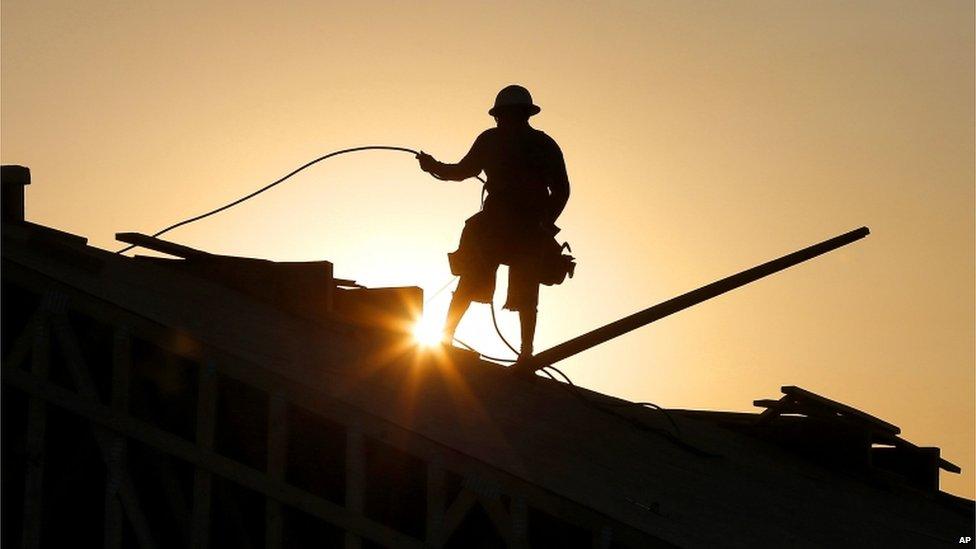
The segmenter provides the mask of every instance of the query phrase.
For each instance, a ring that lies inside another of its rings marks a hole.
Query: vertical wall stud
[[[43,484],[44,470],[44,448],[46,425],[46,404],[40,397],[31,397],[29,402],[27,436],[27,466],[25,492],[24,517],[22,545],[25,549],[40,547]],[[36,318],[33,337],[31,371],[33,376],[43,380],[47,380],[49,365],[50,333],[46,315],[41,315]]]
[[[527,547],[527,541],[528,516],[526,499],[520,495],[511,495],[511,506],[510,513],[511,517],[512,545],[516,547]]]
[[[115,434],[111,439],[108,453],[105,497],[104,544],[105,549],[119,549],[122,544],[122,505],[119,494],[123,479],[123,473],[127,460],[127,447],[125,438]],[[129,400],[129,381],[131,362],[131,340],[128,330],[123,327],[117,327],[113,337],[113,359],[111,405],[113,412],[123,416],[128,414]]]
[[[443,523],[445,508],[445,472],[439,458],[435,455],[427,465],[427,491],[426,540],[431,543],[438,539]]]
[[[283,481],[287,454],[288,425],[287,401],[283,394],[279,392],[270,394],[269,405],[268,440],[268,475],[275,481]],[[266,539],[265,548],[270,549],[280,549],[282,541],[282,507],[280,502],[270,497],[266,497]]]
[[[593,545],[594,549],[609,549],[611,545],[613,537],[613,529],[608,525],[601,527],[594,537],[594,543]]]
[[[362,514],[364,510],[365,454],[363,434],[358,424],[352,423],[347,428],[345,460],[346,476],[346,507],[351,511],[358,514]],[[347,530],[345,538],[345,548],[350,549],[359,549],[361,545],[361,537]]]
[[[212,451],[214,440],[217,388],[217,379],[215,366],[211,361],[207,361],[199,368],[196,442],[198,447],[205,451]],[[211,516],[212,482],[212,473],[198,466],[195,470],[190,545],[192,549],[207,549],[209,545]]]

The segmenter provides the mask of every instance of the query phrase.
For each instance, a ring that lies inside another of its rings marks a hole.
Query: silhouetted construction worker
[[[449,255],[452,272],[461,278],[451,301],[445,326],[445,337],[448,345],[452,340],[457,326],[472,301],[491,304],[495,286],[496,271],[500,264],[510,265],[508,293],[504,308],[518,311],[522,338],[519,359],[523,361],[532,356],[540,285],[553,256],[559,257],[560,251],[553,237],[559,230],[554,223],[566,205],[569,195],[569,182],[561,150],[552,138],[529,125],[529,118],[542,110],[533,103],[530,92],[522,86],[510,85],[499,92],[489,113],[495,119],[497,127],[486,130],[478,136],[468,153],[456,164],[445,164],[422,152],[417,156],[421,169],[443,179],[458,181],[486,172],[486,196],[481,211],[467,220],[461,236],[458,250]]]

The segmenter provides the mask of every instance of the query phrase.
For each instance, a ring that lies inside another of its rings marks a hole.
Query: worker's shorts
[[[530,270],[517,264],[509,266],[507,300],[502,308],[515,311],[532,311],[537,309],[539,294],[539,284],[535,279]],[[460,281],[456,291],[468,297],[473,301],[483,303],[492,303],[495,287],[497,269],[500,264],[495,264],[493,268],[489,268],[460,275]]]
[[[539,254],[533,253],[536,235],[526,229],[525,225],[478,214],[466,222],[457,251],[449,255],[452,272],[460,277],[457,292],[475,302],[492,303],[498,266],[506,263],[509,267],[507,298],[503,308],[516,311],[531,311],[537,309],[539,294]]]

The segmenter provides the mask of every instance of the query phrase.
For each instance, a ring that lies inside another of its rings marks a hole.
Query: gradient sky
[[[58,2],[2,0],[2,162],[30,166],[34,182],[28,190],[28,219],[89,237],[93,245],[115,250],[115,231],[150,232],[238,197],[331,150],[371,143],[422,148],[443,161],[457,161],[492,120],[486,112],[499,88],[514,81],[528,87],[543,110],[532,122],[561,143],[573,192],[560,224],[579,261],[577,278],[542,291],[537,350],[728,274],[860,226],[870,226],[870,238],[652,325],[560,364],[577,383],[603,392],[671,407],[750,411],[752,399],[778,397],[780,385],[799,385],[898,424],[909,441],[942,448],[944,457],[964,467],[963,476],[942,474],[944,489],[974,497],[974,11],[972,1],[748,2],[558,2],[432,3]],[[372,285],[422,285],[430,294],[450,278],[445,253],[454,249],[464,219],[478,210],[478,184],[434,182],[405,153],[371,152],[328,161],[246,205],[170,233],[166,238],[215,252],[283,260],[328,259],[338,275]],[[457,334],[487,353],[506,353],[490,326],[487,308],[475,306]],[[450,298],[444,291],[427,310],[441,317]],[[501,329],[516,338],[517,319],[506,311]]]

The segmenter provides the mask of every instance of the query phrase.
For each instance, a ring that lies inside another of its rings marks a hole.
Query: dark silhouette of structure
[[[536,324],[539,286],[547,278],[546,270],[562,271],[561,281],[573,266],[562,260],[560,247],[552,237],[559,231],[554,224],[567,203],[570,191],[569,182],[561,150],[552,138],[529,125],[529,118],[541,111],[525,87],[510,85],[500,91],[489,114],[495,118],[497,126],[480,134],[468,153],[456,164],[444,164],[423,153],[418,156],[421,168],[441,179],[460,181],[485,172],[487,179],[485,190],[487,194],[482,210],[466,221],[457,251],[450,255],[452,272],[461,278],[451,301],[445,325],[446,342],[451,343],[458,324],[472,302],[492,303],[497,268],[501,264],[510,265],[508,295],[504,307],[519,312],[521,339],[518,368],[532,355]]]
[[[117,238],[170,257],[123,256],[88,245],[86,238],[26,221],[22,203],[28,170],[3,167],[1,459],[3,547],[411,547],[564,547],[569,548],[726,547],[940,547],[972,534],[973,502],[939,491],[939,471],[959,472],[936,448],[912,445],[894,424],[799,387],[783,386],[781,398],[754,401],[763,413],[658,410],[542,378],[531,384],[511,377],[504,368],[455,349],[424,350],[411,342],[408,328],[422,311],[420,288],[368,288],[334,277],[330,262],[283,263],[219,255],[135,233],[120,233]]]

